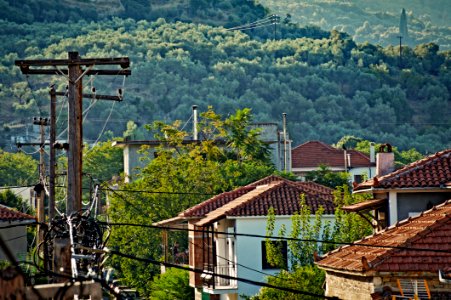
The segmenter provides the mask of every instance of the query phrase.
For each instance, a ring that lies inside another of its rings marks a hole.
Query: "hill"
[[[407,12],[407,19],[408,37],[402,42],[412,47],[419,44],[432,42],[439,45],[442,50],[451,49],[451,2],[446,0],[427,1],[417,0],[378,1],[364,0],[345,1],[339,0],[304,0],[300,1],[286,0],[261,0],[258,2],[268,8],[270,12],[283,16],[290,15],[292,21],[302,26],[311,25],[318,26],[325,30],[338,30],[350,34],[356,42],[363,42],[367,41],[374,44],[385,46],[398,44],[400,17],[403,7]]]
[[[405,50],[402,68],[399,67],[398,50],[394,47],[383,48],[367,44],[356,45],[347,35],[332,31],[327,38],[304,37],[292,39],[258,41],[243,33],[200,24],[168,23],[161,19],[155,22],[115,19],[94,23],[61,24],[35,23],[31,27],[3,21],[0,28],[5,44],[0,60],[2,83],[0,98],[3,104],[0,114],[4,124],[2,141],[8,139],[18,121],[24,123],[37,114],[48,115],[48,85],[54,82],[60,91],[65,89],[65,79],[60,76],[49,77],[35,76],[26,79],[13,64],[17,58],[58,58],[67,56],[67,51],[76,49],[85,57],[131,56],[133,75],[125,80],[125,101],[114,106],[110,103],[86,101],[85,135],[88,140],[96,140],[107,119],[106,129],[120,135],[129,119],[141,125],[156,120],[189,119],[191,104],[198,104],[202,111],[212,104],[219,113],[228,114],[237,108],[248,107],[252,108],[257,121],[280,121],[282,112],[288,112],[290,133],[296,144],[311,138],[334,142],[347,133],[378,141],[392,142],[402,149],[416,147],[423,152],[437,150],[449,144],[449,128],[450,52],[439,52],[433,43]],[[123,78],[108,80],[98,77],[84,83],[87,90],[94,84],[99,92],[110,93],[122,86]],[[61,107],[59,123],[64,128],[65,111]],[[47,36],[48,29],[61,34]],[[66,102],[60,99],[60,106]]]
[[[432,43],[403,48],[401,61],[397,46],[382,47],[366,43],[358,44],[347,34],[336,31],[324,31],[316,27],[302,27],[283,18],[276,28],[270,26],[243,31],[232,31],[220,26],[195,23],[201,20],[202,12],[206,22],[216,23],[225,18],[207,19],[216,12],[235,11],[228,19],[239,20],[243,13],[250,18],[260,19],[265,10],[249,0],[241,7],[234,1],[205,1],[171,2],[171,5],[189,4],[189,8],[200,3],[204,3],[189,22],[159,19],[151,21],[97,15],[94,22],[80,10],[85,19],[75,22],[38,22],[0,21],[0,33],[3,43],[0,53],[0,100],[3,104],[0,113],[3,126],[0,130],[0,146],[9,149],[16,140],[30,140],[35,136],[30,119],[35,116],[48,117],[48,86],[54,83],[59,91],[65,91],[65,78],[61,76],[23,76],[14,64],[15,59],[52,58],[67,57],[67,51],[79,51],[83,57],[105,57],[130,56],[132,63],[132,76],[126,79],[117,77],[106,79],[96,75],[85,79],[84,86],[86,93],[94,86],[100,94],[114,94],[118,88],[125,88],[125,101],[115,104],[103,101],[85,100],[84,132],[87,142],[105,139],[133,128],[130,120],[137,124],[139,136],[152,138],[143,128],[144,124],[157,120],[172,121],[176,119],[189,120],[192,105],[197,103],[202,111],[212,104],[218,113],[229,114],[237,108],[252,107],[256,122],[280,122],[282,112],[287,112],[290,135],[296,144],[314,138],[333,144],[345,135],[353,135],[380,142],[390,142],[404,149],[415,147],[424,152],[431,152],[450,146],[449,107],[451,84],[450,74],[451,52],[439,52],[439,47]],[[67,100],[60,96],[58,104],[59,139],[65,138]],[[66,0],[58,7],[70,12],[73,1]],[[166,1],[152,1],[154,12],[157,4],[164,11]],[[104,5],[104,1],[84,1],[88,5]],[[125,8],[127,3],[137,5],[142,1],[120,1]],[[113,15],[121,11],[112,4]],[[45,0],[41,8],[54,2]]]

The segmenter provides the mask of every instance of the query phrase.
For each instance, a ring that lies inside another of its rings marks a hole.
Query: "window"
[[[364,180],[364,176],[362,175],[354,175],[354,182],[356,182],[358,184],[362,183]]]
[[[261,242],[262,264],[262,269],[286,269],[288,264],[287,255],[287,241],[270,241],[272,247],[277,247],[274,249],[278,249],[276,253],[280,253],[281,257],[277,258],[277,262],[269,262],[267,258],[267,241],[263,241]]]

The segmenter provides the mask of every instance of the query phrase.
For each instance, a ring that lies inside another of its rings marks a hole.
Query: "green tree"
[[[169,300],[190,299],[194,299],[194,289],[189,286],[189,275],[188,271],[178,269],[174,268],[168,268],[166,272],[155,277],[151,285],[151,291],[150,298],[157,300]]]
[[[281,286],[320,295],[324,295],[324,290],[322,286],[325,280],[325,272],[314,266],[309,265],[305,266],[297,266],[290,272],[283,270],[274,277],[268,277],[268,283],[277,286]],[[309,296],[300,294],[296,294],[266,287],[263,287],[258,294],[250,298],[253,300],[273,300],[271,299],[282,300],[312,299],[318,299],[318,297]]]
[[[32,157],[21,152],[15,153],[6,152],[0,149],[0,186],[4,186],[27,185],[32,184],[37,182],[38,176],[37,170],[38,162],[32,158]]]
[[[19,211],[27,211],[28,205],[24,202],[22,198],[14,193],[9,189],[0,192],[0,204],[8,207],[17,209]]]
[[[307,172],[305,177],[307,181],[311,181],[330,187],[334,189],[345,184],[348,184],[349,178],[347,172],[335,172],[331,171],[327,165],[320,165],[317,170]]]
[[[248,141],[254,141],[263,148],[267,147],[257,140],[258,134],[249,128],[251,119],[249,110],[239,111],[225,119],[210,109],[201,115],[199,126],[200,135],[203,139],[199,142],[186,142],[187,132],[180,129],[181,122],[177,121],[172,124],[157,122],[147,127],[155,132],[155,137],[161,141],[161,145],[157,148],[156,157],[148,154],[149,160],[134,182],[120,185],[120,191],[112,193],[109,216],[113,222],[128,222],[148,224],[173,217],[183,210],[217,194],[254,181],[272,173],[274,169],[264,155],[265,151],[249,145]],[[113,230],[110,241],[111,247],[127,253],[159,260],[162,256],[160,244],[160,232],[156,230],[130,227],[120,227]],[[128,284],[137,288],[143,295],[149,295],[152,290],[149,280],[159,272],[158,267],[142,265],[142,263],[115,257],[111,262]],[[186,233],[169,234],[169,244],[179,243],[181,252],[187,248]],[[143,155],[149,149],[143,148]],[[134,191],[150,191],[143,193]]]

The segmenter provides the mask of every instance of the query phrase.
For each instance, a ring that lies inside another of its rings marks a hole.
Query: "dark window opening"
[[[270,241],[271,245],[271,246],[275,248],[277,253],[281,255],[281,256],[275,259],[275,261],[268,261],[267,254],[267,241],[262,241],[261,243],[262,261],[262,269],[287,269],[288,264],[287,253],[287,241]]]

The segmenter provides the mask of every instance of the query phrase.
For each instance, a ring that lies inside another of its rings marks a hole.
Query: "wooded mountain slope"
[[[404,7],[407,13],[407,19],[408,37],[404,37],[403,43],[410,46],[433,42],[439,45],[442,50],[451,49],[451,2],[447,0],[437,0],[433,1],[413,0],[380,1],[362,0],[345,1],[337,0],[302,0],[298,1],[288,0],[261,0],[258,2],[268,8],[271,13],[280,14],[283,18],[287,14],[291,14],[291,21],[303,26],[312,25],[318,26],[325,30],[335,29],[350,34],[356,42],[368,42],[384,46],[399,44],[399,29],[401,12]]]
[[[197,103],[202,111],[212,104],[217,112],[227,115],[238,108],[251,107],[258,122],[280,122],[282,112],[288,112],[289,133],[295,144],[311,139],[319,139],[332,144],[348,133],[379,142],[390,142],[404,149],[414,147],[423,152],[438,150],[450,146],[449,107],[451,84],[451,52],[438,52],[438,46],[434,44],[421,45],[414,48],[404,48],[401,63],[398,48],[392,46],[385,48],[368,44],[356,44],[348,35],[337,32],[325,32],[315,28],[301,28],[289,23],[279,27],[279,34],[287,38],[275,40],[264,38],[272,36],[272,29],[256,29],[251,35],[208,25],[181,22],[169,23],[162,19],[153,22],[115,18],[96,22],[19,24],[0,20],[0,33],[3,43],[0,53],[0,100],[2,104],[0,116],[4,124],[1,133],[1,147],[9,146],[12,138],[25,135],[26,127],[33,116],[48,116],[48,86],[54,83],[61,92],[65,90],[66,82],[62,76],[23,76],[14,64],[14,59],[51,58],[67,57],[67,51],[79,51],[83,57],[104,57],[127,56],[131,58],[133,75],[125,80],[125,100],[119,103],[85,100],[84,136],[91,141],[122,134],[129,120],[135,121],[139,126],[157,120],[171,121],[177,119],[188,121],[192,105]],[[84,79],[86,92],[94,85],[99,94],[114,94],[117,88],[123,87],[123,77],[105,78],[98,76]],[[65,137],[65,99],[61,96],[58,103],[58,119],[60,139]]]

